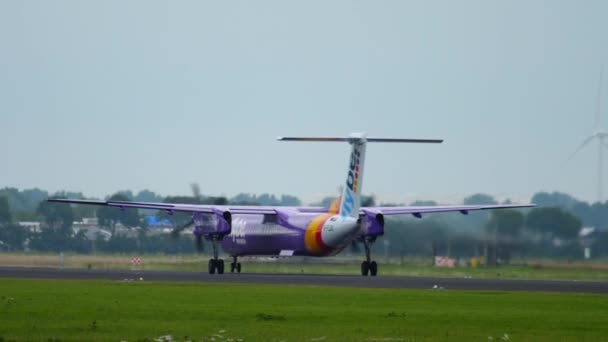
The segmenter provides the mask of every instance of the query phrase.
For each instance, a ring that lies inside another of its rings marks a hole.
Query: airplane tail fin
[[[280,137],[276,140],[283,141],[297,141],[320,142],[348,142],[351,146],[351,150],[346,181],[341,197],[339,197],[340,202],[336,204],[338,208],[338,213],[342,216],[349,216],[357,218],[361,202],[361,193],[364,167],[366,148],[366,143],[371,142],[394,143],[440,143],[444,140],[428,139],[401,139],[379,138],[368,138],[365,133],[353,133],[346,137]],[[329,211],[335,211],[335,206],[332,205],[333,210]]]

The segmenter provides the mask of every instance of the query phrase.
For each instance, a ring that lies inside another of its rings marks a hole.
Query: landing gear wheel
[[[367,261],[363,261],[361,265],[361,272],[362,276],[367,276],[369,271],[370,271],[370,265]]]
[[[233,256],[233,261],[230,266],[230,269],[231,273],[234,273],[235,271],[239,273],[241,272],[241,263],[239,263],[237,262],[238,258],[237,256]]]
[[[216,262],[217,269],[217,273],[219,274],[223,274],[224,272],[224,260],[222,259],[218,259]]]
[[[378,266],[376,261],[371,260],[371,243],[375,242],[375,237],[371,237],[369,238],[367,237],[362,240],[365,248],[365,254],[366,260],[362,262],[361,267],[361,272],[362,276],[367,276],[368,274],[371,276],[377,276]]]
[[[216,266],[216,260],[214,259],[210,259],[208,263],[208,270],[209,274],[215,274]]]
[[[376,262],[374,261],[373,261],[369,264],[369,268],[370,274],[371,276],[375,276],[377,275],[378,267]]]

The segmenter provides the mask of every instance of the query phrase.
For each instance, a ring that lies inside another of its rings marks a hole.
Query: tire
[[[215,274],[216,266],[217,266],[215,261],[214,259],[210,259],[208,263],[208,270],[209,274]]]
[[[367,276],[370,269],[370,266],[367,261],[363,261],[361,265],[361,275],[363,276]]]
[[[236,268],[237,272],[240,273],[241,273],[241,263],[237,263]]]
[[[235,272],[236,267],[235,263],[231,263],[230,266],[230,272],[233,273]]]
[[[217,268],[217,273],[219,274],[223,274],[224,272],[224,260],[220,259],[218,259]]]
[[[373,260],[370,264],[369,268],[370,270],[370,275],[372,276],[376,276],[377,274],[378,266],[376,262],[374,261]]]

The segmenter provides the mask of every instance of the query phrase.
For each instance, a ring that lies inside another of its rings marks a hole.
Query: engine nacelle
[[[196,235],[228,235],[231,231],[232,217],[230,211],[215,210],[214,213],[203,213],[197,212],[193,214],[194,227],[193,232]]]
[[[385,222],[384,219],[384,215],[379,211],[372,209],[363,209],[364,214],[360,215],[361,225],[361,236],[382,236],[384,233],[384,226]]]

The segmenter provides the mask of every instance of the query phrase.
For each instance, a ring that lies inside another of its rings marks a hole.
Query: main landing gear
[[[370,246],[372,241],[369,240],[365,238],[364,237],[363,242],[365,248],[366,260],[362,262],[361,267],[361,272],[362,276],[367,276],[368,274],[371,276],[377,276],[378,266],[376,262],[371,260],[371,255]]]
[[[224,264],[224,260],[218,258],[218,245],[221,238],[213,237],[211,239],[213,251],[213,258],[208,260],[208,270],[209,274],[224,274],[225,267]],[[237,262],[237,256],[233,256],[233,261],[230,265],[230,272],[233,273],[235,272],[240,273],[241,271],[241,263]]]
[[[233,256],[233,261],[230,265],[230,272],[233,273],[236,271],[238,273],[242,272],[241,271],[241,264],[237,262],[237,256]]]
[[[213,274],[217,271],[218,274],[223,274],[224,272],[224,260],[222,259],[210,259],[208,264],[208,268],[209,274]]]
[[[222,259],[218,259],[218,239],[214,237],[212,240],[213,254],[213,258],[209,260],[208,265],[208,270],[209,274],[215,274],[217,270],[218,275],[219,274],[223,274],[224,272],[224,260]]]

